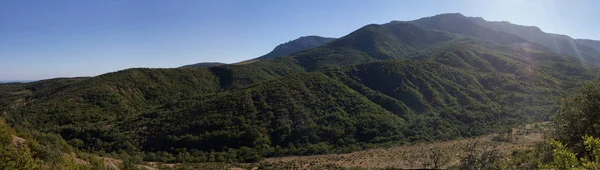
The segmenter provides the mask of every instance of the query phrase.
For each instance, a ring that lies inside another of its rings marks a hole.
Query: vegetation
[[[60,137],[56,136],[36,133],[32,134],[18,134],[0,118],[0,169],[12,170],[21,169],[25,170],[38,169],[106,169],[103,163],[96,161],[89,165],[77,164],[74,157],[68,153],[71,153],[71,148],[64,143],[58,144],[56,143],[65,142]],[[15,135],[23,135],[27,136],[25,139],[21,138]],[[59,145],[63,146],[59,148],[50,147]]]
[[[225,65],[205,68],[153,69],[130,69],[89,78],[56,79],[30,83],[0,85],[0,112],[15,131],[8,130],[6,134],[18,134],[27,140],[27,148],[8,147],[6,158],[16,162],[32,160],[32,167],[72,166],[72,152],[114,157],[124,160],[122,166],[132,168],[143,161],[153,161],[166,163],[228,162],[257,162],[267,157],[340,153],[393,145],[471,137],[497,132],[506,132],[516,125],[549,120],[554,112],[560,111],[553,121],[556,125],[553,138],[557,141],[534,150],[513,153],[514,159],[502,159],[502,153],[493,150],[470,147],[456,168],[497,169],[546,166],[551,167],[555,158],[560,162],[572,162],[570,151],[586,157],[586,162],[576,162],[577,166],[595,166],[593,138],[586,145],[582,136],[597,136],[597,102],[600,90],[597,85],[585,84],[583,90],[559,104],[559,97],[570,93],[584,81],[596,78],[596,68],[588,67],[576,58],[557,54],[515,36],[464,23],[470,21],[459,18],[455,24],[442,24],[440,18],[431,18],[416,22],[393,22],[381,25],[368,25],[346,36],[319,47],[278,58],[263,60],[243,65]],[[446,167],[444,153],[432,149],[430,167],[437,168]],[[547,148],[564,148],[564,152],[551,157]],[[87,161],[96,166],[100,166],[99,161],[90,157]],[[9,156],[15,152],[26,153],[19,157]],[[513,142],[507,139],[498,137],[499,142]]]
[[[582,88],[575,93],[571,97],[562,98],[562,106],[555,116],[553,120],[555,127],[553,131],[552,137],[565,145],[576,148],[576,153],[584,153],[585,148],[583,135],[600,136],[600,131],[597,130],[600,128],[600,122],[598,113],[600,112],[600,102],[598,102],[600,98],[600,87],[598,87],[600,79],[593,83],[585,83]]]
[[[422,166],[425,168],[438,169],[446,168],[446,167],[450,160],[450,155],[439,148],[430,148],[426,160],[423,164]]]
[[[286,56],[291,54],[294,53],[306,50],[320,46],[335,40],[335,38],[322,37],[318,36],[304,36],[297,39],[279,45],[274,48],[273,51],[269,52],[269,53],[262,56],[255,58],[257,59],[261,59],[261,60]]]
[[[550,138],[544,143],[540,143],[536,148],[526,151],[515,151],[509,158],[514,161],[512,164],[508,163],[502,164],[501,162],[504,158],[500,155],[493,159],[496,162],[500,162],[498,168],[488,167],[482,169],[511,169],[511,165],[520,168],[529,167],[526,169],[596,169],[600,168],[600,138],[594,137],[596,134],[594,129],[600,124],[594,121],[599,111],[590,108],[597,108],[599,104],[600,91],[598,87],[600,80],[594,82],[585,83],[582,88],[570,96],[562,100],[562,107],[552,119],[552,128],[549,134]],[[461,162],[461,166],[468,165],[460,169],[468,167],[478,167],[471,161],[467,160]],[[492,165],[496,163],[487,163],[484,165]]]

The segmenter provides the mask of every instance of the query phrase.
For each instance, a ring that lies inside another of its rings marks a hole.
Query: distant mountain
[[[249,61],[253,62],[258,60],[274,58],[285,56],[293,53],[314,48],[335,40],[335,38],[331,38],[318,36],[304,36],[277,46],[269,53],[259,57],[247,61],[243,61],[236,64],[245,64]],[[200,67],[205,68],[222,65],[225,65],[225,63],[213,62],[205,62],[201,63],[186,65],[178,68],[183,68]]]
[[[26,83],[33,82],[33,80],[2,80],[1,82],[0,80],[0,84],[11,83]]]
[[[600,41],[595,40],[581,39],[576,39],[575,42],[579,44],[586,45],[594,49],[599,52],[600,52]]]
[[[450,32],[451,33],[463,35],[482,40],[496,43],[504,45],[509,45],[519,43],[527,43],[528,41],[522,38],[512,34],[507,33],[486,28],[474,23],[468,18],[461,14],[457,13],[453,13],[449,14],[442,14],[430,17],[423,18],[416,20],[410,22],[429,29],[431,29]],[[538,46],[533,48],[539,48]]]
[[[323,37],[317,36],[304,36],[297,39],[279,45],[275,47],[273,51],[269,52],[269,53],[259,57],[256,59],[266,59],[280,57],[288,55],[292,53],[298,52],[301,51],[320,46],[327,43],[332,41],[336,39],[334,38]]]
[[[215,66],[224,65],[225,65],[225,63],[213,62],[201,62],[203,63],[199,63],[187,65],[179,67],[180,68],[186,68],[199,67],[206,68]]]
[[[511,34],[518,36],[524,39],[541,45],[556,53],[568,55],[591,62],[600,63],[600,43],[596,40],[596,48],[592,47],[593,41],[586,41],[582,40],[578,41],[566,35],[562,35],[543,32],[540,28],[533,26],[523,26],[504,21],[487,21],[480,17],[467,17],[473,22],[478,25],[486,28]]]

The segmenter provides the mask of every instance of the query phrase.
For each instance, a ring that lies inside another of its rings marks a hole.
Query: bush
[[[460,159],[460,163],[456,168],[463,170],[479,170],[483,169],[490,170],[494,170],[507,169],[507,164],[504,159],[504,155],[500,151],[496,149],[478,148],[478,142],[465,146],[466,154]]]
[[[571,149],[576,153],[580,155],[585,153],[584,139],[581,137],[586,135],[595,136],[600,136],[600,79],[593,82],[586,83],[577,91],[571,96],[561,100],[562,104],[557,114],[552,118],[553,130],[551,134],[552,138],[560,142]]]

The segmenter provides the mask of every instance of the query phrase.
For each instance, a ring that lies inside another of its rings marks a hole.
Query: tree
[[[30,149],[25,146],[17,146],[13,145],[12,140],[15,133],[13,129],[9,125],[5,123],[3,119],[0,119],[0,169],[34,169],[38,167],[36,160],[32,156]]]
[[[596,138],[591,136],[582,137],[585,150],[584,152],[585,156],[577,160],[576,154],[567,148],[564,144],[559,141],[553,140],[551,139],[548,143],[552,146],[553,152],[553,157],[551,162],[543,164],[540,164],[540,167],[544,169],[600,169],[600,138]]]
[[[423,164],[424,167],[426,168],[439,169],[443,168],[449,163],[450,159],[450,158],[446,152],[442,150],[438,147],[431,147],[433,148],[429,148],[429,153],[428,151],[427,159]]]
[[[464,170],[494,170],[507,169],[507,165],[502,154],[498,149],[494,148],[493,149],[481,148],[478,147],[478,142],[470,144],[465,147],[466,153],[461,159],[459,164],[456,168]]]
[[[581,155],[585,153],[584,138],[581,136],[600,136],[600,79],[596,80],[596,81],[584,84],[581,89],[575,92],[572,96],[561,99],[562,104],[556,115],[552,118],[553,128],[551,135],[552,138],[573,149],[576,154],[583,156],[587,155]]]
[[[544,169],[570,169],[574,168],[579,167],[579,163],[574,153],[568,150],[564,144],[559,141],[553,140],[552,139],[548,142],[553,148],[553,161],[548,164],[541,164],[540,167]]]
[[[32,158],[32,155],[29,149],[25,147],[21,147],[17,148],[11,145],[0,144],[0,169],[12,170],[17,169],[24,169],[22,170],[30,169],[34,169],[38,167],[36,160]]]

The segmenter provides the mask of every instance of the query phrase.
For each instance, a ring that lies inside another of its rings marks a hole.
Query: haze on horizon
[[[231,63],[253,58],[267,53],[278,44],[306,35],[316,35],[328,37],[341,37],[365,25],[373,23],[381,24],[396,20],[411,20],[443,13],[461,13],[466,16],[481,17],[489,21],[508,21],[512,23],[539,27],[545,32],[569,35],[574,38],[594,39],[599,40],[600,34],[595,32],[600,25],[594,17],[600,14],[595,8],[600,6],[600,1],[586,0],[561,1],[555,0],[504,0],[482,1],[470,0],[446,1],[425,1],[411,2],[386,0],[378,1],[341,0],[337,1],[297,1],[291,2],[267,1],[195,1],[191,0],[173,1],[79,1],[75,0],[55,1],[31,1],[8,0],[0,2],[0,80],[36,80],[60,77],[94,76],[105,73],[135,67],[167,68],[208,61]]]

